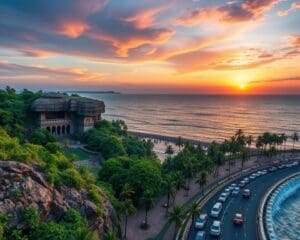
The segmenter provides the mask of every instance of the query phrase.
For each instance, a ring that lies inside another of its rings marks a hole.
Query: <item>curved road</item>
[[[220,237],[216,238],[209,235],[210,227],[214,219],[209,216],[213,205],[217,202],[219,196],[228,186],[225,187],[211,198],[203,207],[203,211],[208,214],[208,221],[204,230],[206,233],[206,240],[213,240],[217,239],[222,240],[259,240],[257,233],[257,223],[256,225],[257,212],[260,202],[266,192],[274,183],[287,176],[300,171],[300,164],[297,165],[290,168],[279,169],[274,172],[269,172],[265,175],[259,177],[249,183],[246,187],[251,190],[251,197],[249,200],[243,199],[240,191],[239,196],[235,197],[230,196],[223,205],[222,211],[220,215],[216,220],[221,220],[222,224],[222,232]],[[245,221],[243,225],[239,227],[235,226],[232,222],[233,217],[236,212],[240,212],[243,214]],[[192,225],[189,235],[189,240],[195,240],[197,231]],[[236,180],[231,183],[239,183],[240,179]],[[243,176],[244,178],[249,176]]]

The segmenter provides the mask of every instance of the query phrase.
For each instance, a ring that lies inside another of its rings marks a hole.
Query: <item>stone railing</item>
[[[300,177],[300,173],[295,173],[277,182],[270,188],[269,188],[267,192],[262,199],[258,210],[258,222],[257,227],[258,225],[258,231],[259,239],[262,240],[276,240],[276,235],[274,234],[272,222],[272,215],[271,217],[272,212],[275,202],[276,198],[281,192],[284,186],[284,183],[296,177]]]

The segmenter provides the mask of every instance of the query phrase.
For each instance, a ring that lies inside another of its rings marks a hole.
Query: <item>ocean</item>
[[[300,96],[219,96],[187,95],[145,95],[123,94],[106,94],[90,92],[80,93],[80,95],[104,101],[106,106],[106,112],[103,117],[110,120],[121,119],[126,121],[130,131],[142,132],[176,137],[179,136],[186,138],[209,142],[214,140],[221,141],[233,135],[238,129],[242,129],[248,134],[257,135],[267,131],[291,135],[295,131],[300,132]],[[296,147],[300,147],[299,142]],[[291,141],[287,144],[291,145]]]

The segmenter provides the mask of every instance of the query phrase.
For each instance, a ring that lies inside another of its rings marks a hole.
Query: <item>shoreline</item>
[[[179,136],[177,137],[168,136],[157,134],[153,134],[149,133],[132,131],[128,131],[128,134],[134,136],[138,138],[147,138],[161,141],[168,142],[176,144],[177,141]],[[195,145],[200,145],[204,147],[207,147],[212,143],[203,141],[184,138],[182,137],[183,142],[189,142]]]

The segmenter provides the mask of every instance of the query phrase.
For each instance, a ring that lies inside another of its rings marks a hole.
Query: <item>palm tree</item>
[[[245,148],[244,147],[241,151],[241,171],[243,171],[244,165],[245,160],[246,162],[247,156],[247,151],[249,151]]]
[[[173,197],[174,197],[176,190],[175,186],[175,182],[172,176],[171,175],[167,175],[165,178],[164,184],[167,195],[167,200],[166,213],[168,213],[169,205],[170,207],[170,198]]]
[[[261,149],[263,148],[263,141],[262,136],[258,136],[257,140],[256,141],[256,147],[258,151],[257,160],[259,164],[259,157],[261,153]]]
[[[165,155],[166,153],[168,156],[172,156],[170,155],[174,154],[174,150],[172,146],[170,145],[168,145],[165,151]]]
[[[168,222],[172,224],[174,223],[175,228],[174,239],[176,236],[178,231],[181,226],[183,217],[184,217],[184,213],[183,208],[182,206],[177,206],[177,205],[173,207],[173,211],[169,214],[168,218]]]
[[[281,133],[281,137],[284,145],[284,158],[285,160],[286,152],[286,143],[288,139],[288,137],[284,132],[282,135]]]
[[[252,135],[248,135],[246,138],[246,143],[249,148],[250,148],[252,144],[254,141],[254,137]]]
[[[154,207],[155,202],[154,201],[153,193],[151,191],[147,190],[146,190],[142,198],[141,199],[143,206],[144,204],[145,210],[145,214],[144,227],[147,228],[148,226],[148,213],[150,209]]]
[[[195,216],[200,214],[201,212],[201,211],[198,206],[198,203],[195,202],[193,203],[189,206],[188,211],[191,215],[192,217],[192,226],[195,220]]]
[[[173,178],[175,182],[175,186],[177,191],[181,189],[184,185],[185,182],[184,177],[181,171],[177,171],[173,174]]]
[[[246,143],[246,137],[242,129],[238,129],[238,130],[234,136],[235,137],[235,141],[237,142],[239,146],[244,146]]]
[[[221,166],[223,164],[224,160],[224,153],[220,150],[220,146],[216,142],[212,142],[209,147],[208,149],[208,153],[207,153],[210,158],[214,163],[215,167],[215,171],[214,176],[218,176],[219,174],[218,175],[219,166]]]
[[[202,195],[204,192],[204,188],[208,181],[207,178],[207,173],[206,171],[202,171],[200,174],[200,176],[198,180],[197,181],[197,182],[202,189]]]
[[[178,145],[179,151],[182,149],[180,148],[184,146],[184,142],[182,137],[180,135],[177,139],[176,143],[175,144],[177,147]]]
[[[188,161],[183,172],[186,179],[186,195],[184,196],[188,196],[190,188],[190,181],[193,176],[193,167],[191,162],[189,161]]]
[[[124,239],[126,239],[127,235],[127,224],[128,216],[132,216],[136,214],[136,209],[133,204],[132,202],[133,201],[128,199],[122,202],[121,201],[120,208],[120,215],[125,218],[124,227]]]
[[[299,141],[299,136],[297,132],[294,132],[291,137],[291,138],[293,141],[293,153],[295,149],[295,143]]]
[[[123,200],[130,199],[134,194],[135,193],[132,188],[128,183],[125,183],[123,187],[122,192],[120,194],[120,199]]]

